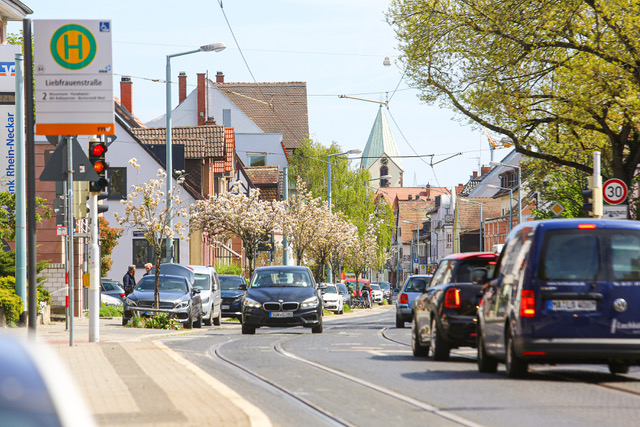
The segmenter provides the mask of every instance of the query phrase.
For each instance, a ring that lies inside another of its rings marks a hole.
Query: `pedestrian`
[[[136,285],[135,277],[136,267],[135,265],[129,265],[127,273],[123,276],[123,281],[125,296],[127,296],[133,292]]]
[[[146,263],[144,266],[146,271],[144,275],[148,275],[150,271],[153,266],[154,265],[150,263]]]

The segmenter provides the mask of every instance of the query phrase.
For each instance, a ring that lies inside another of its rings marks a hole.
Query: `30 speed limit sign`
[[[603,186],[603,200],[610,204],[615,205],[622,203],[626,199],[628,194],[628,190],[626,185],[621,179],[613,178],[606,181]]]

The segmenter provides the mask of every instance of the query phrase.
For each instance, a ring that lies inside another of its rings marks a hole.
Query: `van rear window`
[[[539,271],[539,277],[544,280],[573,281],[595,280],[600,265],[598,237],[595,233],[587,233],[575,230],[560,230],[558,231],[550,231],[546,234]]]
[[[611,237],[611,255],[613,275],[614,280],[625,281],[640,281],[640,237],[636,232],[613,234]]]

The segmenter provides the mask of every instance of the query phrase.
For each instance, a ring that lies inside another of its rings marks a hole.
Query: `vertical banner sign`
[[[34,20],[34,65],[36,120],[36,135],[113,135],[115,131],[112,68],[111,20]]]
[[[0,191],[7,191],[14,195],[15,192],[16,162],[15,129],[15,54],[21,52],[20,46],[8,45],[0,45],[0,140],[2,144],[2,149],[0,157]]]

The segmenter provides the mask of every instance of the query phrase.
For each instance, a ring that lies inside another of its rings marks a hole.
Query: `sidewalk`
[[[125,328],[120,325],[120,319],[100,319],[100,343],[88,343],[89,320],[84,318],[74,320],[74,346],[70,346],[69,334],[64,322],[38,326],[36,330],[36,340],[50,345],[68,368],[98,425],[105,426],[150,426],[161,425],[184,426],[271,426],[268,418],[257,408],[244,399],[230,388],[171,350],[153,337],[182,334],[186,331],[169,331]],[[12,331],[22,335],[28,333],[27,327]]]

